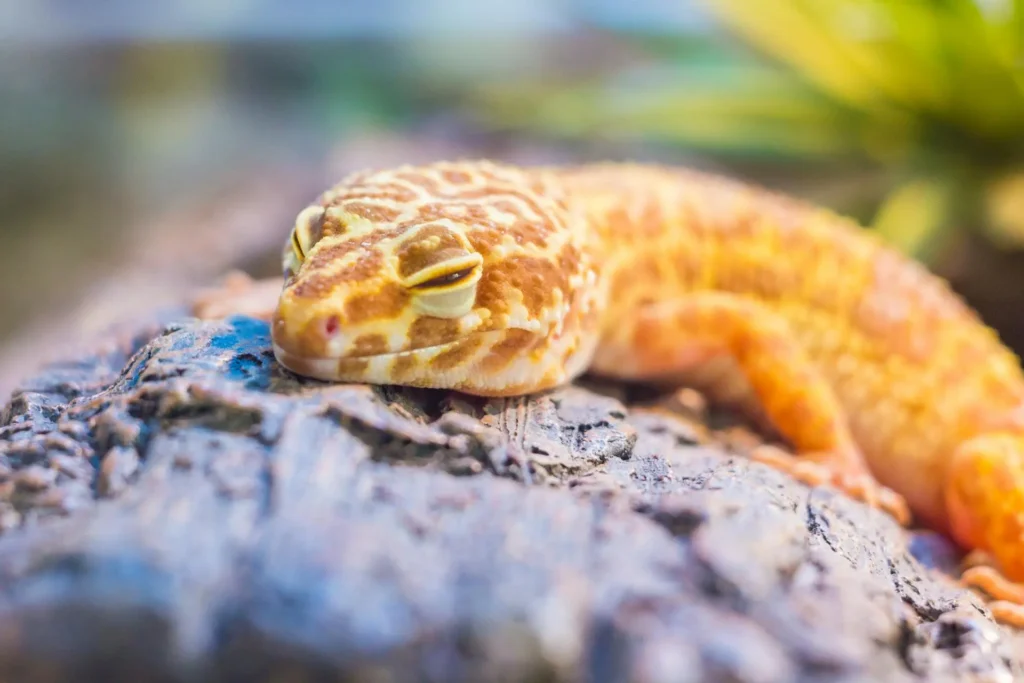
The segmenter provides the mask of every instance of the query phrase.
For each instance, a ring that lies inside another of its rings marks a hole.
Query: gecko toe
[[[836,459],[833,453],[815,453],[794,455],[774,446],[764,444],[756,447],[750,453],[751,459],[774,468],[811,487],[833,486],[850,498],[891,515],[901,526],[907,526],[911,520],[911,512],[905,499],[894,491],[882,485],[869,473],[849,470],[835,465]]]

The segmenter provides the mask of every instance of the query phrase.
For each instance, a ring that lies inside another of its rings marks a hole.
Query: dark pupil
[[[461,280],[469,276],[473,270],[471,267],[463,270],[443,275],[421,283],[418,287],[424,288],[440,286],[450,284]]]

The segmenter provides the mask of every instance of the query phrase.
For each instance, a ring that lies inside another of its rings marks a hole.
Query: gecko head
[[[566,362],[577,350],[578,311],[573,293],[580,259],[565,234],[556,203],[540,198],[532,203],[539,209],[525,218],[516,204],[507,204],[507,216],[489,207],[521,186],[512,179],[486,187],[474,182],[473,167],[463,163],[354,175],[299,213],[284,251],[285,282],[271,326],[275,355],[281,364],[297,374],[323,380],[457,389],[471,394],[492,395],[529,392],[556,384],[566,379]],[[486,164],[495,174],[502,169]]]

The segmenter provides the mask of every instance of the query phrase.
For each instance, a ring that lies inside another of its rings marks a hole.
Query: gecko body
[[[1002,600],[992,604],[1004,621],[1021,621],[1017,606],[1024,598],[1014,581],[1024,581],[1024,380],[1018,359],[941,280],[872,238],[851,221],[826,210],[732,180],[687,170],[630,164],[524,168],[467,160],[352,174],[300,213],[284,252],[285,282],[271,323],[276,357],[287,369],[317,379],[444,388],[485,396],[522,395],[565,384],[584,372],[631,380],[697,385],[715,399],[740,404],[760,414],[791,444],[797,456],[766,460],[809,481],[817,477],[903,517],[906,506],[923,523],[993,557],[992,565],[971,569],[964,577]]]

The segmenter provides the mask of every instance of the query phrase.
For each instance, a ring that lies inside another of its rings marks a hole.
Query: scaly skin
[[[301,213],[285,252],[286,281],[273,317],[274,350],[280,362],[297,373],[322,379],[446,388],[486,396],[525,394],[564,384],[585,371],[624,379],[680,383],[702,388],[714,398],[753,408],[787,439],[800,458],[765,455],[763,459],[810,482],[830,481],[853,495],[885,507],[905,521],[907,504],[921,522],[989,555],[1007,579],[1024,582],[1024,377],[1017,359],[937,277],[878,243],[852,222],[825,210],[733,181],[679,169],[613,164],[560,168],[516,168],[484,162],[458,162],[353,174]],[[998,619],[1021,623],[1023,591],[986,566],[966,573],[965,579],[1005,600],[993,604]]]

